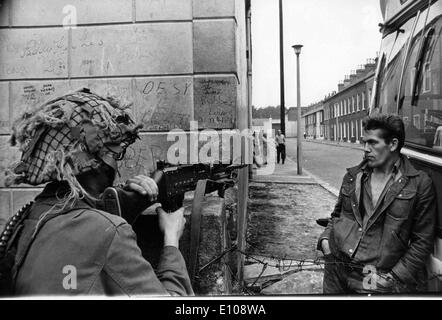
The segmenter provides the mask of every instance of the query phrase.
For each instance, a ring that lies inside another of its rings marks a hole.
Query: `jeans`
[[[331,254],[324,256],[325,262],[324,276],[323,283],[323,293],[336,295],[343,294],[397,294],[410,293],[418,291],[415,287],[403,283],[398,280],[392,279],[385,282],[377,281],[371,277],[375,274],[384,279],[386,279],[386,272],[373,272],[375,270],[362,266],[364,265],[357,265],[348,261],[343,261],[336,258]]]
[[[279,163],[281,159],[282,160],[282,164],[284,164],[286,156],[286,154],[285,145],[281,144],[280,143],[277,147],[277,163]]]

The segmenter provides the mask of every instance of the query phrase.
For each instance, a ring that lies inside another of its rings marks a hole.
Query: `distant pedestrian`
[[[263,162],[265,166],[267,163],[268,150],[268,146],[267,133],[263,132],[262,133],[261,139],[262,141],[262,150]]]
[[[254,131],[252,135],[253,147],[253,162],[258,168],[262,167],[263,163],[263,159],[261,150],[259,138],[257,136],[255,132]]]
[[[286,156],[285,136],[282,134],[281,130],[278,130],[276,135],[275,140],[277,151],[277,161],[278,165],[281,159],[282,160],[282,164],[284,164]]]

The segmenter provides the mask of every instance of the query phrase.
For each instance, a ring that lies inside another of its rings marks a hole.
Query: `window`
[[[358,141],[360,137],[360,132],[358,132],[359,130],[359,124],[360,120],[356,120],[355,125],[355,136]]]
[[[351,99],[353,100],[351,100],[352,102],[352,109],[351,109],[353,114],[354,111],[355,113],[355,99],[353,95]]]
[[[441,62],[442,54],[442,42],[441,38],[442,28],[442,17],[440,13],[442,9],[442,2],[438,1],[431,5],[426,27],[416,28],[416,36],[413,37],[410,43],[410,54],[405,67],[403,86],[401,89],[399,114],[404,121],[406,133],[406,141],[410,146],[417,145],[431,149],[433,152],[442,153],[442,146],[439,145],[439,137],[442,133],[442,66]],[[422,64],[418,64],[419,60]]]
[[[420,120],[420,115],[418,114],[416,115],[414,115],[413,118],[413,123],[414,127],[420,130],[421,129]]]
[[[378,75],[375,102],[373,108],[378,108],[381,113],[397,113],[397,97],[398,87],[404,59],[406,55],[408,39],[412,39],[411,44],[412,46],[419,43],[419,37],[413,37],[411,34],[416,17],[412,16],[393,32],[383,38],[381,46],[381,51],[379,55],[380,71]],[[416,26],[416,32],[422,31],[425,21],[426,11],[421,14]],[[414,61],[413,57],[408,61]]]
[[[428,61],[427,63],[425,63],[423,70],[423,92],[426,93],[431,91],[431,65]]]
[[[358,93],[356,97],[356,106],[358,112],[360,109],[360,96]]]
[[[366,107],[365,106],[365,100],[366,96],[365,98],[365,94],[366,93],[362,92],[362,109],[363,111]]]
[[[409,90],[409,96],[411,96],[413,92],[413,88],[414,84],[413,80],[415,77],[416,68],[414,67],[413,66],[410,70],[410,74],[409,83],[410,83]]]

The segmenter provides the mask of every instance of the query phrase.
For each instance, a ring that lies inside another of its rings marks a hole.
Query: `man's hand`
[[[391,273],[388,273],[384,274],[375,274],[374,276],[376,279],[376,286],[381,289],[388,289],[394,287],[397,283],[397,282],[394,277]]]
[[[160,206],[156,209],[159,219],[159,229],[163,232],[164,236],[164,246],[170,246],[179,247],[179,240],[182,236],[186,221],[184,217],[184,208],[181,208],[174,212],[168,213],[164,211]]]
[[[158,196],[158,187],[154,180],[151,178],[147,176],[142,175],[138,175],[134,177],[127,180],[126,183],[123,188],[126,190],[132,190],[137,192],[148,197],[151,202],[156,201],[156,200]]]
[[[331,251],[329,245],[329,241],[327,239],[323,239],[321,242],[321,246],[323,254],[326,255],[331,254]]]

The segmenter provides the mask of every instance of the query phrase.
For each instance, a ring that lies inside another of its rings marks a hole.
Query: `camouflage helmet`
[[[11,166],[7,173],[6,185],[23,183],[38,185],[52,181],[67,181],[72,191],[78,194],[84,191],[75,176],[96,168],[105,163],[117,171],[117,161],[123,158],[126,148],[138,138],[138,131],[143,126],[135,124],[130,115],[129,105],[122,105],[117,98],[103,98],[85,88],[47,102],[30,112],[25,112],[14,122],[10,141],[13,146],[17,144],[22,153],[20,161]]]

